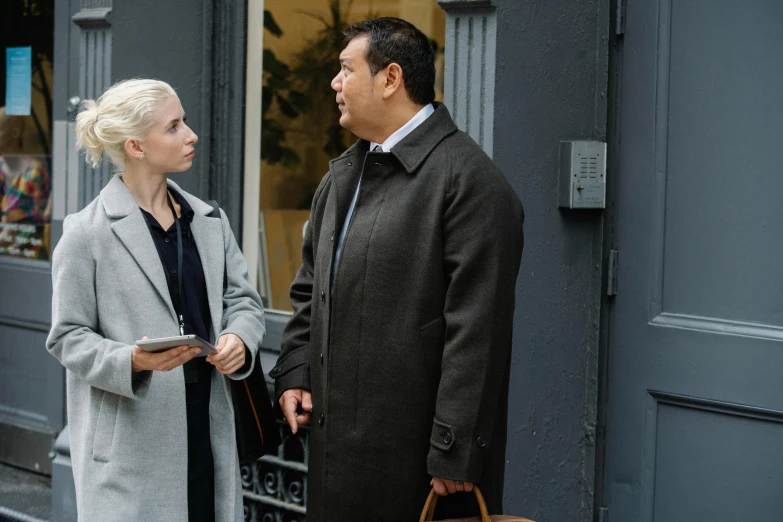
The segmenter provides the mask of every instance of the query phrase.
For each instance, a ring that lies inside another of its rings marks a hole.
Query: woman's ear
[[[140,144],[137,140],[131,138],[126,140],[124,148],[127,155],[131,158],[141,159],[144,155],[144,152]]]

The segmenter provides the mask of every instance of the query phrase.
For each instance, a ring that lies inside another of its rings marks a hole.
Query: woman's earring
[[[142,152],[141,154],[140,152],[139,159],[144,159],[144,153]]]

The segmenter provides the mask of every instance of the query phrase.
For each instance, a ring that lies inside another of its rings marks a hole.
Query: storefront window
[[[0,8],[0,39],[3,48],[0,54],[0,150],[0,256],[28,259],[50,259],[51,187],[51,137],[53,30],[53,1],[5,0]]]
[[[345,26],[359,20],[384,16],[400,17],[413,23],[429,36],[437,50],[436,69],[437,73],[436,92],[438,100],[442,98],[443,50],[445,35],[445,14],[435,0],[265,0],[261,143],[260,226],[260,251],[259,290],[268,308],[291,311],[288,297],[290,285],[300,266],[303,232],[315,190],[328,169],[328,161],[338,156],[357,139],[340,127],[331,81],[339,70],[339,54],[345,45],[341,34]]]

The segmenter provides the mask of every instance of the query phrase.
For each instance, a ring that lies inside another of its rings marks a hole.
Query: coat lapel
[[[335,217],[334,244],[335,248],[352,199],[361,176],[363,162],[369,147],[369,142],[362,140],[358,142],[341,156],[331,162],[331,166],[333,174],[332,181],[334,188],[334,209]]]
[[[119,175],[115,175],[101,192],[101,199],[105,210],[108,216],[113,219],[111,228],[134,259],[167,306],[172,316],[176,321],[176,314],[170,296],[164,270],[154,243],[144,218],[133,196],[123,183]]]
[[[442,103],[434,102],[435,112],[392,148],[391,152],[400,162],[409,174],[413,174],[422,164],[436,146],[445,138],[458,130],[447,109]]]

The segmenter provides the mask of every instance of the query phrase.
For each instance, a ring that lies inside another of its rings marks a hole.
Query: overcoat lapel
[[[342,230],[350,204],[361,176],[363,161],[369,147],[369,142],[362,140],[352,147],[342,156],[332,161],[331,165],[333,173],[332,181],[334,188],[334,212],[336,217],[334,235],[334,244],[336,249],[338,237]]]
[[[157,250],[144,218],[133,196],[123,183],[119,175],[115,175],[101,192],[101,199],[108,216],[113,219],[111,228],[139,266],[168,308],[172,317],[176,322],[176,314],[171,299],[163,267]],[[116,277],[122,277],[121,273]]]
[[[172,316],[176,321],[176,314],[171,299],[163,267],[153,240],[142,215],[139,211],[111,224],[112,229],[138,264],[166,304]]]

